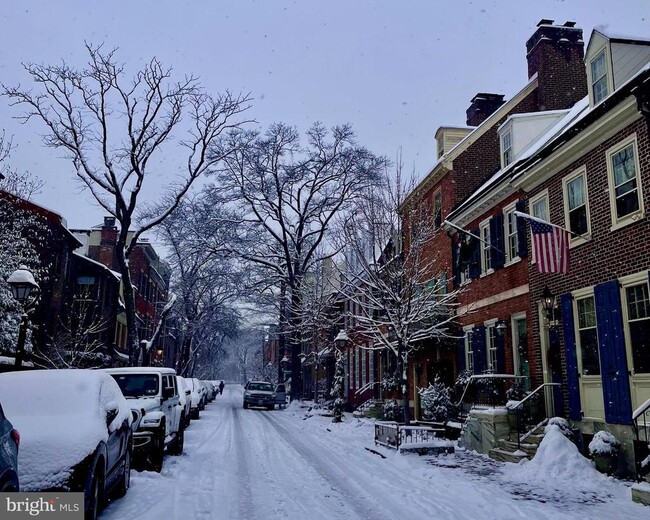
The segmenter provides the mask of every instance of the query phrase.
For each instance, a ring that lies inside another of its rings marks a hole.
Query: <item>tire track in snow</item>
[[[347,474],[322,455],[306,444],[293,432],[288,430],[279,423],[278,419],[268,414],[261,414],[264,418],[293,449],[304,459],[307,464],[326,480],[346,502],[359,518],[364,519],[372,518],[374,520],[393,520],[396,515],[385,516],[377,505],[364,497],[366,493],[362,487],[351,479]]]
[[[256,518],[253,504],[251,483],[247,453],[244,434],[241,422],[240,409],[232,400],[230,403],[230,409],[233,415],[232,420],[233,428],[234,448],[236,464],[237,498],[237,506],[239,518],[243,520],[253,520]]]

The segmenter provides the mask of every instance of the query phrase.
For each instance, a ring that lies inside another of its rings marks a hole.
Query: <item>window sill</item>
[[[569,241],[569,249],[579,246],[588,242],[591,241],[592,237],[591,233],[589,232],[585,235],[580,237],[574,238],[570,238]]]
[[[506,268],[517,263],[521,261],[521,257],[517,256],[505,263],[503,267]]]
[[[646,213],[642,212],[637,213],[633,214],[623,217],[622,218],[612,222],[612,226],[610,228],[610,232],[620,229],[635,223],[639,222],[644,219]]]
[[[494,269],[489,269],[486,271],[481,273],[480,278],[483,278],[493,273],[494,273]]]

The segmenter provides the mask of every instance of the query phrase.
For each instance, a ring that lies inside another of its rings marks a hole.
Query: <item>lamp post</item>
[[[20,303],[23,308],[23,312],[20,323],[18,341],[16,349],[15,362],[15,367],[21,367],[24,353],[27,329],[29,319],[27,311],[35,301],[39,286],[36,282],[32,273],[26,266],[22,265],[10,275],[7,281],[11,288],[13,297]]]

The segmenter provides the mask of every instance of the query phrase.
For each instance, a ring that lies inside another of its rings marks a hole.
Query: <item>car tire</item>
[[[266,406],[267,410],[274,410],[275,406],[276,405],[268,405]]]
[[[198,408],[192,410],[190,416],[191,414],[191,419],[195,420],[199,419],[200,415],[200,412]]]
[[[17,478],[12,476],[0,484],[0,493],[15,492],[19,491],[19,486]]]
[[[182,455],[184,446],[184,429],[180,428],[173,441],[170,445],[168,451],[170,455],[174,456],[178,456]]]
[[[152,442],[152,446],[149,459],[150,459],[150,464],[149,466],[152,471],[159,473],[162,471],[164,457],[165,441],[165,430],[163,425],[153,438]]]
[[[91,471],[87,479],[87,485],[85,491],[85,511],[84,520],[97,520],[102,504],[103,478],[101,470],[96,464]]]
[[[246,409],[248,409],[249,406],[247,402],[244,402],[243,404],[243,408]]]
[[[125,454],[124,461],[124,466],[121,480],[118,483],[113,494],[113,498],[121,498],[126,495],[130,486],[131,457],[131,453],[127,450]]]

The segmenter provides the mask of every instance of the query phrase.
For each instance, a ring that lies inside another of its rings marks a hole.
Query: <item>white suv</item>
[[[147,459],[149,468],[160,473],[162,469],[165,446],[171,455],[182,455],[184,443],[184,429],[181,423],[182,407],[179,400],[179,389],[174,369],[157,367],[129,367],[104,370],[115,379],[132,408],[142,414],[139,426],[133,436],[134,457],[141,456]]]

